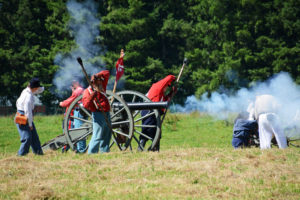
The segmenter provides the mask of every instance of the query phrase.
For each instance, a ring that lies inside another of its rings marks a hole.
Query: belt
[[[21,110],[17,110],[17,112],[19,112],[21,114],[25,114],[25,112]]]

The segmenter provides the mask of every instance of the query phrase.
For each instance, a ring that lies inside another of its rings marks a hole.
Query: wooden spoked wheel
[[[134,122],[134,124],[133,139],[131,143],[130,148],[136,148],[140,151],[149,150],[153,150],[156,144],[159,142],[161,134],[161,124],[160,113],[159,109],[155,109],[151,108],[143,111],[144,116],[141,115],[142,110],[137,109],[133,109],[129,107],[131,111]],[[129,103],[152,102],[150,99],[143,94],[139,92],[127,90],[118,92],[117,93],[127,104]],[[154,125],[145,125],[141,122],[146,120],[151,117],[155,122]],[[154,128],[151,130],[155,130],[153,135],[147,135],[146,130],[148,128]],[[146,146],[140,145],[140,139],[143,138],[147,140],[147,141],[145,145]]]
[[[112,93],[111,91],[107,91],[107,96],[111,105],[110,116],[111,125],[109,125],[112,130],[112,142],[110,146],[111,148],[115,143],[120,150],[124,150],[130,145],[131,139],[133,134],[134,124],[133,118],[131,112],[125,102],[121,97],[116,94]],[[66,138],[67,142],[72,149],[75,150],[76,143],[80,140],[87,139],[93,132],[93,128],[92,113],[85,108],[83,106],[81,102],[82,98],[82,94],[74,100],[71,104],[65,116],[64,121],[64,134]],[[69,125],[71,121],[76,121],[81,123],[80,128],[72,128],[75,126]],[[118,142],[117,138],[121,137],[119,136],[125,137],[126,141],[123,143]],[[79,116],[75,116],[71,114],[73,110],[77,110],[80,114]],[[117,107],[113,105],[118,105]]]

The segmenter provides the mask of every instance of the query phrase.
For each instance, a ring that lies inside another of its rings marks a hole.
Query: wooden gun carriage
[[[135,91],[126,90],[115,93],[107,90],[107,96],[110,102],[111,108],[110,113],[110,117],[112,133],[112,142],[109,147],[117,146],[118,149],[122,151],[127,149],[128,147],[132,150],[133,147],[139,147],[140,150],[152,150],[159,141],[161,136],[161,126],[168,106],[168,102],[153,102],[143,94]],[[87,109],[85,109],[81,103],[82,95],[74,100],[67,111],[64,119],[63,134],[47,142],[42,146],[43,150],[51,149],[56,150],[61,148],[65,145],[67,145],[74,150],[76,149],[76,144],[79,140],[86,139],[93,133],[93,126],[91,114]],[[83,123],[80,128],[69,128],[68,124],[70,119],[76,119],[82,121]],[[152,138],[141,131],[143,127],[154,128],[156,129],[155,134]],[[155,116],[156,125],[143,125],[142,121],[152,116]],[[147,145],[144,147],[139,144],[139,136],[143,136],[148,139]],[[83,116],[82,118],[75,117],[70,114],[73,109],[78,109]],[[145,116],[141,116],[141,110],[148,110],[149,112]],[[164,108],[165,112],[161,112]]]

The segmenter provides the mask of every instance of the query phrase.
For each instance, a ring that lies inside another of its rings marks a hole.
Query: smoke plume
[[[89,0],[79,3],[74,0],[67,1],[67,8],[71,18],[69,23],[69,27],[70,31],[76,42],[77,47],[68,54],[58,54],[55,59],[55,64],[60,66],[60,69],[56,73],[53,82],[56,88],[56,94],[59,95],[63,93],[70,88],[71,81],[75,79],[80,81],[81,83],[85,82],[85,78],[81,68],[76,59],[77,57],[81,57],[86,70],[89,75],[94,74],[102,70],[100,66],[103,66],[104,64],[100,57],[102,55],[103,51],[97,43],[97,38],[98,40],[100,34],[99,31],[100,20],[96,17],[97,11],[97,5],[95,1]]]
[[[255,101],[256,96],[266,94],[273,95],[277,99],[281,106],[281,108],[278,113],[284,128],[300,126],[300,87],[293,82],[293,80],[288,73],[282,72],[264,82],[260,83],[254,83],[250,89],[243,88],[237,91],[235,95],[230,96],[216,92],[213,92],[209,98],[207,94],[203,94],[199,100],[194,96],[189,96],[186,101],[184,106],[176,105],[171,107],[171,110],[178,112],[192,112],[194,111],[205,112],[219,119],[226,119],[230,113],[238,113],[246,111],[249,104]]]

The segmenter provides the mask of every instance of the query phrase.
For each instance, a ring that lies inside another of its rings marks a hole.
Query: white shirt
[[[21,110],[24,111],[25,117],[26,115],[28,119],[28,123],[31,128],[32,126],[33,118],[33,114],[32,112],[34,108],[34,94],[36,94],[38,94],[44,91],[44,87],[41,87],[33,94],[31,91],[32,90],[28,87],[27,86],[22,92],[16,103],[17,110]]]
[[[260,114],[265,113],[278,113],[278,112],[281,108],[281,106],[277,99],[274,96],[270,95],[261,95],[256,97],[254,108],[255,108],[255,119],[258,119]]]

